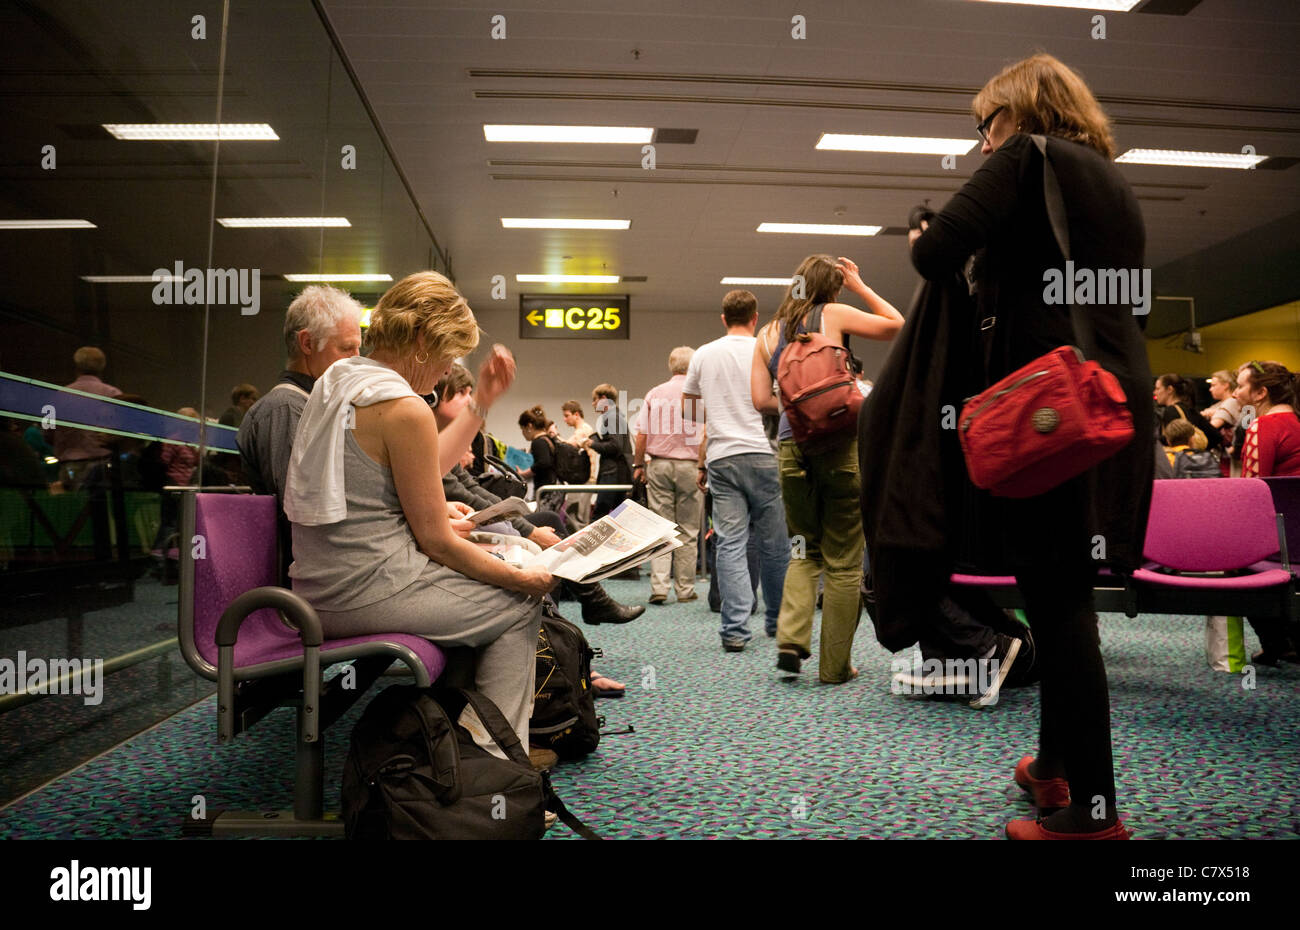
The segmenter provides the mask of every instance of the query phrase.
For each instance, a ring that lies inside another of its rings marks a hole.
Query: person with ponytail
[[[1222,447],[1222,436],[1195,406],[1195,389],[1192,381],[1175,373],[1166,373],[1158,377],[1155,382],[1154,399],[1159,408],[1159,416],[1162,424],[1167,425],[1175,420],[1186,419],[1205,436],[1208,449],[1215,450]]]
[[[550,436],[555,424],[546,416],[543,408],[539,404],[520,414],[518,424],[525,439],[530,443],[529,450],[533,458],[533,466],[521,475],[533,481],[534,489],[559,483],[556,470],[555,440]],[[563,513],[564,496],[562,492],[551,491],[537,496],[538,508]]]

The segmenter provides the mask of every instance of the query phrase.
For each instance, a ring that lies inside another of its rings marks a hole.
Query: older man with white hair
[[[678,603],[698,599],[694,587],[696,575],[697,541],[702,517],[703,495],[697,483],[697,465],[701,428],[697,423],[684,421],[682,414],[683,387],[694,349],[682,345],[672,350],[669,357],[670,379],[648,391],[635,422],[634,481],[646,483],[649,507],[653,512],[678,524],[684,546],[651,561],[651,605],[667,602],[670,569]]]
[[[243,458],[243,471],[250,485],[259,493],[275,493],[282,507],[292,445],[299,421],[315,381],[336,361],[359,355],[361,344],[360,320],[363,307],[346,292],[327,286],[308,286],[290,305],[286,313],[283,335],[287,353],[287,366],[276,385],[248,409],[238,431],[237,442]]]

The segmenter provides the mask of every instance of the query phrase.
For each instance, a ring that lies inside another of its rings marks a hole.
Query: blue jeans
[[[777,463],[773,455],[746,453],[723,458],[708,463],[708,478],[713,498],[713,523],[717,538],[716,563],[722,602],[721,638],[725,641],[747,642],[752,638],[748,623],[754,604],[754,594],[750,584],[747,557],[749,530],[752,521],[756,537],[765,610],[765,630],[771,634],[776,632],[786,571],[790,559],[789,541],[781,495]]]

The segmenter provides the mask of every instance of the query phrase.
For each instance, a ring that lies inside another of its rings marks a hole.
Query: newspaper
[[[603,580],[682,546],[676,525],[628,499],[601,519],[527,560],[525,567],[541,567],[558,577],[577,582],[591,582]]]
[[[519,497],[508,497],[488,507],[470,514],[465,518],[476,526],[503,521],[511,517],[525,515],[533,511],[528,503]]]

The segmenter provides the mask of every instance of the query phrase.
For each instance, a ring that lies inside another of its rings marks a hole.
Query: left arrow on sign
[[[535,310],[526,315],[526,320],[532,325],[536,326],[542,321],[543,317],[540,311]]]

